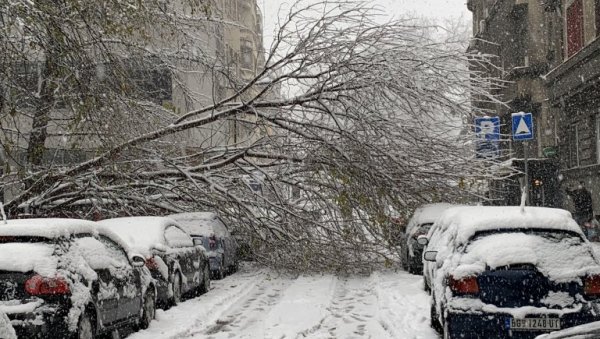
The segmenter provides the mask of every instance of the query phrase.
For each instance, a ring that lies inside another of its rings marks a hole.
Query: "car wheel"
[[[203,276],[203,280],[200,287],[199,294],[203,294],[208,292],[210,289],[210,270],[208,264],[207,264],[204,269]]]
[[[140,321],[140,326],[139,324],[140,329],[147,329],[154,318],[155,318],[156,308],[155,296],[154,291],[149,289],[144,298],[141,318]]]
[[[425,278],[424,276],[423,279],[423,287],[424,291],[428,293],[429,294],[431,294],[431,290],[428,284],[426,279]]]
[[[224,269],[221,262],[218,270],[216,271],[215,275],[215,279],[220,280],[224,278],[225,276]]]
[[[172,280],[173,284],[172,286],[173,294],[171,302],[172,305],[178,305],[181,301],[182,297],[181,284],[181,278],[179,272],[175,272],[175,273]]]
[[[408,255],[405,255],[405,250],[403,249],[401,249],[401,261],[402,269],[406,271],[408,271],[409,266],[408,263]]]
[[[430,310],[430,318],[431,316],[430,323],[431,326],[436,332],[441,334],[444,330],[441,325],[436,312],[435,303],[432,303]]]
[[[80,339],[95,339],[95,330],[93,322],[89,312],[84,312],[81,316],[77,328],[77,333],[75,338]]]

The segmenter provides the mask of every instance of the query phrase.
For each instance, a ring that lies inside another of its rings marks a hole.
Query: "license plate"
[[[560,330],[560,319],[552,318],[527,318],[521,319],[515,318],[517,319],[510,319],[510,329],[516,331],[532,331],[536,330],[547,331],[551,331]]]

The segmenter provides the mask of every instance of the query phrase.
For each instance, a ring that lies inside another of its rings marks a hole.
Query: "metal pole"
[[[528,149],[529,143],[528,141],[524,141],[523,146],[524,144],[524,159],[525,179],[525,187],[526,201],[526,205],[529,206],[530,204],[530,183],[529,179],[528,162]]]

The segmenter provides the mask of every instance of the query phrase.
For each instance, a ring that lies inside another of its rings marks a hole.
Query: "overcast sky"
[[[461,17],[465,20],[471,20],[471,15],[466,6],[466,0],[373,0],[372,2],[382,8],[391,15],[395,16],[409,13],[431,18],[436,19],[448,19]],[[264,14],[265,32],[265,39],[268,47],[277,19],[278,10],[282,4],[293,3],[295,0],[257,0]]]

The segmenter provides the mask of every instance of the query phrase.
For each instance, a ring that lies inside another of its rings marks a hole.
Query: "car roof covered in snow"
[[[555,230],[561,230],[573,232],[583,235],[581,230],[568,211],[560,209],[540,207],[527,207],[523,208],[516,206],[504,206],[500,207],[492,206],[478,206],[468,207],[465,206],[461,207],[455,207],[445,210],[437,221],[436,226],[440,227],[444,233],[446,231],[451,231],[455,233],[455,240],[457,244],[465,243],[475,234],[483,231],[517,229],[522,228],[526,229]]]
[[[165,228],[172,225],[181,226],[174,220],[167,217],[153,217],[145,216],[143,217],[127,217],[107,219],[99,221],[100,228],[105,228],[115,233],[133,250],[139,251],[143,254],[147,254],[153,246],[158,244],[165,245],[164,232]]]
[[[87,233],[91,234],[96,232],[96,224],[91,221],[76,219],[46,218],[39,218],[37,219],[22,219],[8,220],[5,224],[0,221],[0,236],[26,236],[39,237],[51,239],[62,237],[68,237],[75,234]]]
[[[212,212],[192,212],[188,213],[183,213],[170,215],[169,217],[175,219],[181,226],[184,229],[192,235],[200,235],[205,236],[214,235],[222,237],[230,236],[230,234],[225,225],[221,221],[216,213]]]
[[[424,224],[430,223],[434,223],[441,215],[444,211],[448,209],[457,206],[449,203],[434,203],[420,206],[416,209],[407,226],[407,234],[415,227]]]

